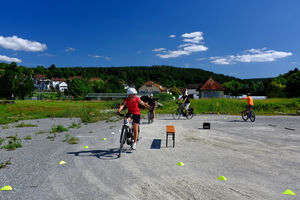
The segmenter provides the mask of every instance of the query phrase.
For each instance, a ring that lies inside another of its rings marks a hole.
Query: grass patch
[[[5,138],[0,137],[0,145],[1,145],[5,142]]]
[[[75,137],[71,137],[71,139],[69,134],[66,134],[65,136],[65,140],[63,140],[63,142],[67,142],[69,144],[78,144],[79,142],[79,138]]]
[[[7,166],[13,163],[11,163],[11,158],[8,158],[10,159],[5,162],[0,163],[0,169],[5,168],[9,167]]]
[[[51,141],[54,141],[56,137],[56,133],[51,134],[53,135],[48,135],[47,138],[48,139]]]
[[[69,130],[62,125],[56,125],[58,126],[53,126],[51,129],[51,133],[59,133],[64,132]]]
[[[8,129],[11,128],[7,125],[4,125],[3,124],[2,129]]]
[[[75,122],[73,122],[71,126],[68,127],[71,128],[81,128],[81,123],[78,123],[78,124]]]
[[[109,127],[111,128],[109,129],[114,129],[112,128],[117,127],[113,125]]]
[[[11,136],[7,137],[9,139],[7,144],[1,147],[2,149],[11,150],[15,150],[16,148],[20,148],[22,147],[21,140],[16,134],[15,136]]]
[[[20,124],[19,124],[15,126],[16,128],[29,127],[37,127],[37,125],[32,124],[28,124],[22,123]]]
[[[35,133],[35,135],[39,135],[45,133],[45,131],[39,131]]]
[[[89,131],[88,133],[93,133],[93,131]]]
[[[33,138],[30,136],[31,135],[27,136],[23,139],[26,140],[31,140]]]

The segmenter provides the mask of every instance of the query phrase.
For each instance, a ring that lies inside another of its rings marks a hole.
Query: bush
[[[56,125],[58,126],[53,126],[51,129],[51,133],[57,133],[58,132],[59,133],[64,132],[69,130],[66,128],[65,129],[63,125]]]

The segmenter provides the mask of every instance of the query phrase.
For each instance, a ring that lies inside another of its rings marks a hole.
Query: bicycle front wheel
[[[120,139],[120,143],[119,156],[120,159],[121,155],[123,148],[126,138],[127,134],[127,129],[124,127],[123,127],[121,132]]]
[[[250,118],[251,122],[254,122],[255,120],[255,115],[254,111],[250,111]]]
[[[174,120],[179,119],[181,114],[180,110],[179,109],[175,109],[177,110],[173,111],[172,115]]]
[[[243,110],[241,114],[244,121],[247,121],[248,119],[248,114],[244,111]]]

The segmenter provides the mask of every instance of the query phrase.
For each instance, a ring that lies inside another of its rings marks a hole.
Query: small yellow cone
[[[182,162],[178,162],[177,165],[182,166],[185,164]]]
[[[219,179],[217,180],[220,180],[227,181],[227,178],[223,176],[221,176],[217,178]]]
[[[88,149],[88,146],[85,146],[82,148],[87,149]]]
[[[219,111],[217,114],[219,115]]]
[[[1,191],[11,191],[12,190],[11,186],[7,185],[8,186],[4,186],[2,189],[1,187]]]
[[[283,193],[283,194],[290,195],[296,195],[294,192],[288,189],[284,192]]]
[[[59,164],[59,165],[63,165],[68,163],[64,161],[60,161]]]
[[[102,138],[103,141],[108,140],[106,138]]]

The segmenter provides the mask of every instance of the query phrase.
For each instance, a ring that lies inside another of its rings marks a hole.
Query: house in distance
[[[167,90],[162,86],[158,84],[153,82],[154,81],[148,81],[138,89],[139,94],[140,93],[158,93],[167,92]]]
[[[200,97],[203,98],[224,98],[224,94],[225,88],[219,83],[213,79],[211,78],[210,77],[200,89]]]

